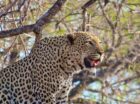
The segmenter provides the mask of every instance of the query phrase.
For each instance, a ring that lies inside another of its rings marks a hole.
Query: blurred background
[[[140,104],[140,0],[68,0],[64,5],[60,11],[52,18],[50,23],[45,26],[41,31],[42,37],[51,36],[57,36],[76,31],[85,31],[93,33],[97,35],[102,41],[103,46],[105,51],[105,57],[103,63],[97,68],[96,73],[94,68],[92,72],[87,71],[81,72],[74,75],[73,84],[73,88],[69,95],[70,102],[73,102],[73,104]],[[21,59],[28,56],[35,42],[36,37],[33,32],[25,33],[15,36],[9,36],[6,38],[2,37],[1,33],[4,34],[3,30],[4,31],[21,27],[26,25],[33,24],[46,12],[54,5],[57,0],[0,0],[0,36],[1,34],[0,42],[0,71],[8,65]]]

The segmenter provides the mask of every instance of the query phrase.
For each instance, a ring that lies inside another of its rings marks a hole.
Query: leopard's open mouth
[[[85,57],[84,60],[85,67],[88,68],[96,67],[100,62],[100,58],[96,59],[92,58],[88,56],[89,57]]]

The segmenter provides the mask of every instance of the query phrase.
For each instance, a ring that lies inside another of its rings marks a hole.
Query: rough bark
[[[19,34],[25,33],[34,32],[38,35],[41,35],[39,34],[43,27],[45,25],[49,23],[50,23],[51,19],[60,11],[62,7],[65,3],[67,0],[57,0],[55,4],[42,16],[37,20],[35,24],[27,25],[13,29],[9,30],[0,31],[0,38],[4,38],[14,36],[21,35]],[[36,37],[40,37],[42,36],[38,36]]]

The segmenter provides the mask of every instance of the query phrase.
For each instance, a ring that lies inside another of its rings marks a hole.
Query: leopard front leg
[[[72,84],[71,80],[68,80],[64,82],[59,89],[55,94],[55,98],[56,104],[69,104],[68,99],[68,94],[72,86]]]
[[[56,104],[68,104],[68,99],[69,87],[65,86],[63,86],[61,90],[60,90],[55,94],[55,98]]]

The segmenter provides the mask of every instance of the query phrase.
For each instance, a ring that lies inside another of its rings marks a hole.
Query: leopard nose
[[[101,56],[103,53],[103,51],[98,51],[97,53]]]

